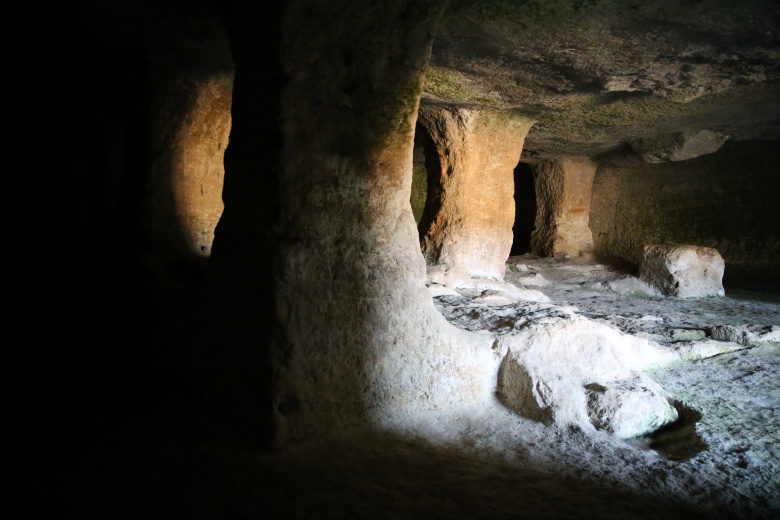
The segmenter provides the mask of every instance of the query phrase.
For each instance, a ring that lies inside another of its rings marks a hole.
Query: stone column
[[[475,343],[485,339],[447,341],[458,334],[435,309],[424,282],[425,270],[410,204],[414,131],[422,79],[437,21],[445,5],[438,0],[380,0],[361,10],[351,1],[311,2],[294,0],[286,4],[276,44],[281,60],[264,41],[276,28],[265,5],[237,4],[225,15],[236,62],[233,129],[226,157],[225,211],[217,229],[211,265],[213,278],[222,288],[223,323],[219,339],[219,350],[208,370],[224,370],[227,396],[223,400],[250,416],[269,414],[272,443],[279,445],[366,424],[400,427],[422,411],[492,396],[495,387],[493,354],[487,342],[478,353]]]
[[[572,157],[558,160],[552,160],[533,165],[537,202],[537,212],[535,226],[531,239],[532,252],[540,256],[574,256],[593,251],[593,239],[589,224],[589,217],[592,187],[597,164],[586,157]]]
[[[504,279],[505,266],[512,244],[515,209],[513,172],[519,160],[525,138],[534,121],[513,112],[424,106],[420,109],[419,120],[434,142],[439,156],[439,171],[430,177],[429,200],[419,226],[422,251],[428,264],[445,266],[449,281],[459,284],[470,278]]]

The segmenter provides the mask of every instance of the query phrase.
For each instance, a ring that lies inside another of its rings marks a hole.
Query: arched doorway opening
[[[421,218],[425,207],[427,196],[427,179],[428,173],[426,165],[426,161],[425,150],[433,145],[430,138],[422,126],[418,123],[415,129],[413,156],[413,172],[410,199],[412,210],[416,223],[419,224]]]
[[[528,163],[520,162],[514,170],[514,180],[515,220],[513,228],[513,242],[510,255],[515,256],[531,252],[531,236],[534,229],[537,209],[535,183],[532,166]]]
[[[428,132],[419,122],[415,129],[413,156],[413,175],[410,201],[415,220],[418,225],[418,230],[425,230],[436,215],[440,201],[441,191],[440,166],[435,144]]]

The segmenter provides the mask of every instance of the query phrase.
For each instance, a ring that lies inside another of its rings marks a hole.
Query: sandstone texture
[[[657,163],[669,161],[682,161],[717,152],[723,145],[728,138],[728,136],[707,130],[703,130],[696,132],[684,132],[652,138],[645,138],[630,142],[631,147],[646,163]]]
[[[222,191],[224,179],[224,152],[227,146],[231,125],[230,112],[234,72],[217,70],[204,74],[202,69],[182,70],[168,60],[158,59],[155,64],[155,115],[153,130],[155,155],[149,172],[146,225],[158,255],[173,257],[192,256],[209,257],[215,229],[223,210]]]
[[[580,324],[573,328],[557,324],[535,330],[530,326],[522,340],[524,345],[516,351],[512,350],[501,366],[497,390],[502,401],[510,408],[524,416],[542,422],[575,425],[587,431],[601,430],[619,438],[632,438],[650,433],[678,418],[677,412],[660,386],[640,372],[631,370],[632,364],[627,365],[621,351],[633,351],[634,355],[648,354],[641,348],[633,344],[633,339],[611,335],[603,325]]]
[[[271,423],[272,442],[279,445],[302,441],[360,425],[399,431],[439,410],[486,401],[492,394],[496,364],[488,338],[464,333],[447,324],[435,309],[425,285],[425,266],[410,205],[414,136],[422,74],[431,44],[432,30],[443,6],[438,2],[382,2],[369,13],[354,9],[352,2],[331,3],[292,2],[295,23],[287,27],[289,42],[282,54],[285,71],[269,72],[265,61],[254,59],[260,33],[238,16],[229,24],[237,67],[245,66],[236,77],[234,105],[250,109],[243,118],[235,117],[226,158],[225,211],[217,229],[212,258],[215,276],[238,309],[249,306],[252,328],[261,340],[247,348],[240,343],[232,348],[249,356],[243,367],[225,367],[229,372],[265,370],[268,380],[250,379],[253,390],[234,397],[260,399]],[[258,123],[270,120],[258,92],[267,87],[269,75],[277,79],[282,136]],[[475,131],[485,125],[492,137],[514,125],[490,125],[499,115],[484,117],[470,113],[462,121]],[[484,157],[484,161],[518,161],[524,133],[514,129],[511,156]],[[269,153],[279,153],[277,162],[257,152],[258,134],[278,141],[263,140]],[[503,189],[486,171],[468,172],[489,181],[487,190]],[[339,52],[345,41],[353,41],[348,62]],[[227,315],[225,328],[229,330],[236,317]],[[511,235],[511,211],[508,207],[507,231]],[[347,87],[355,82],[363,86],[356,91]],[[521,118],[523,132],[529,124]]]
[[[778,450],[776,444],[778,394],[777,377],[780,364],[776,323],[780,323],[780,304],[775,300],[731,296],[713,299],[682,299],[614,293],[609,286],[633,276],[627,266],[613,261],[596,262],[582,258],[558,259],[525,255],[509,259],[508,266],[521,265],[525,272],[536,272],[552,283],[539,289],[552,299],[547,306],[524,304],[524,309],[477,305],[473,298],[436,298],[437,305],[450,321],[471,331],[492,334],[496,351],[510,343],[512,335],[541,325],[544,320],[566,319],[565,305],[576,315],[637,339],[645,339],[659,352],[668,351],[670,363],[642,370],[673,402],[679,419],[649,436],[621,440],[608,428],[597,430],[601,410],[630,411],[634,418],[642,417],[641,407],[621,406],[610,395],[633,398],[631,378],[613,385],[604,380],[584,384],[578,409],[588,415],[583,423],[589,432],[580,431],[580,426],[559,428],[553,412],[561,401],[540,399],[548,394],[546,378],[530,379],[535,370],[514,362],[508,387],[531,389],[511,394],[530,397],[509,401],[501,396],[501,402],[511,404],[528,419],[515,430],[510,419],[483,410],[474,420],[454,423],[465,424],[478,452],[492,445],[501,453],[520,442],[519,457],[534,467],[546,464],[549,452],[559,454],[574,476],[584,467],[600,467],[592,474],[599,483],[612,474],[618,483],[633,481],[636,489],[666,490],[656,496],[683,498],[707,516],[754,516],[771,518],[780,505],[776,492]],[[679,341],[679,332],[685,330],[705,339]],[[624,360],[633,349],[628,348],[620,354],[607,356],[613,369],[615,359]],[[585,439],[568,457],[566,445],[575,438]],[[602,459],[602,442],[614,447],[611,456]],[[572,357],[581,362],[576,346],[551,348],[572,349]],[[732,486],[713,487],[712,482],[733,482]],[[614,345],[601,338],[599,343],[614,349]],[[659,470],[666,480],[658,483]],[[599,358],[596,349],[590,359]],[[550,306],[557,307],[556,317]]]
[[[492,330],[497,338],[494,348],[504,356],[497,375],[497,394],[502,403],[524,417],[547,424],[575,425],[587,432],[601,430],[621,438],[629,438],[649,433],[677,419],[677,413],[662,389],[640,370],[669,363],[678,359],[675,353],[661,349],[645,340],[623,334],[605,325],[587,320],[568,309],[549,304],[521,303],[496,307],[481,307],[479,301],[464,306],[463,299],[443,296],[437,300],[447,319],[468,330]]]
[[[419,227],[422,250],[427,262],[434,265],[446,265],[452,276],[466,280],[471,277],[499,279],[503,277],[513,238],[512,227],[514,222],[513,171],[520,158],[524,139],[533,121],[513,112],[445,108],[435,105],[425,105],[420,107],[419,122],[433,141],[438,158],[438,171],[428,177],[433,186],[428,187],[429,199]]]
[[[596,170],[597,164],[588,158],[567,158],[560,160],[544,162],[533,166],[537,203],[537,211],[534,231],[531,236],[531,248],[534,253],[543,256],[574,256],[593,251],[593,240],[589,222],[592,185]]]
[[[670,244],[646,245],[640,267],[639,276],[643,281],[656,288],[665,295],[681,298],[699,298],[725,295],[722,283],[724,268],[724,261],[716,249],[698,246]]]

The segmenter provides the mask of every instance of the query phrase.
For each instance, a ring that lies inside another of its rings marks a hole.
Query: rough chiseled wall
[[[223,155],[227,146],[231,123],[231,107],[233,76],[233,70],[209,70],[176,66],[175,55],[153,61],[154,117],[152,125],[152,163],[149,174],[146,225],[158,253],[164,256],[208,256],[211,252],[214,230],[223,210],[222,193],[224,177]]]
[[[524,140],[534,121],[513,112],[472,110],[431,105],[421,107],[419,119],[434,142],[439,158],[439,171],[429,177],[429,181],[436,184],[428,189],[430,199],[420,222],[420,233],[422,249],[428,263],[434,265],[446,265],[451,273],[460,273],[464,277],[480,277],[502,279],[513,240],[512,228],[515,216],[513,171],[519,160]]]
[[[555,256],[561,254],[568,256],[577,256],[583,252],[590,252],[593,248],[593,241],[589,221],[592,185],[597,165],[587,157],[577,157],[546,161],[532,166],[536,191],[537,211],[534,230],[531,236],[532,251],[541,256]]]
[[[105,143],[111,162],[110,199],[100,203],[111,211],[95,219],[104,227],[120,226],[133,230],[132,235],[120,238],[127,251],[141,255],[149,267],[207,256],[210,252],[214,229],[222,211],[223,159],[231,124],[231,96],[234,67],[226,34],[219,17],[208,0],[195,0],[186,4],[173,2],[127,2],[123,0],[106,0],[100,7],[86,3],[63,8],[62,19],[72,20],[73,24],[63,24],[69,34],[61,42],[66,49],[72,37],[90,51],[63,50],[64,62],[84,62],[98,79],[85,79],[94,93],[86,94],[89,105],[100,106],[97,111],[111,129],[99,128],[100,139],[93,146]],[[90,116],[85,102],[74,102],[73,107],[80,107],[82,122]],[[115,69],[125,76],[112,79]],[[125,222],[110,222],[118,217]]]
[[[780,157],[780,147],[773,141],[748,141],[744,142],[727,142],[719,152],[686,161],[652,164],[646,164],[636,158],[606,161],[599,166],[594,183],[591,211],[591,224],[597,253],[618,256],[638,265],[644,244],[670,242],[712,247],[718,250],[726,262],[724,284],[744,284],[766,288],[770,285],[780,288],[780,205],[778,201],[780,182],[776,166]]]

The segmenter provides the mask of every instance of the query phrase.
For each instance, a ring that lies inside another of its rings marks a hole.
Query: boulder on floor
[[[498,373],[497,396],[504,405],[523,416],[546,424],[573,425],[587,432],[602,431],[623,439],[648,434],[678,418],[678,413],[661,387],[640,371],[680,359],[674,351],[665,350],[650,342],[624,334],[610,327],[587,319],[568,310],[548,304],[525,304],[524,309],[515,309],[514,318],[523,315],[525,319],[514,323],[499,339],[498,350],[506,352]]]
[[[641,280],[658,289],[663,295],[681,298],[694,298],[724,296],[725,294],[722,284],[725,262],[716,249],[702,246],[670,244],[656,244],[654,245],[645,245],[641,262],[639,275]]]

